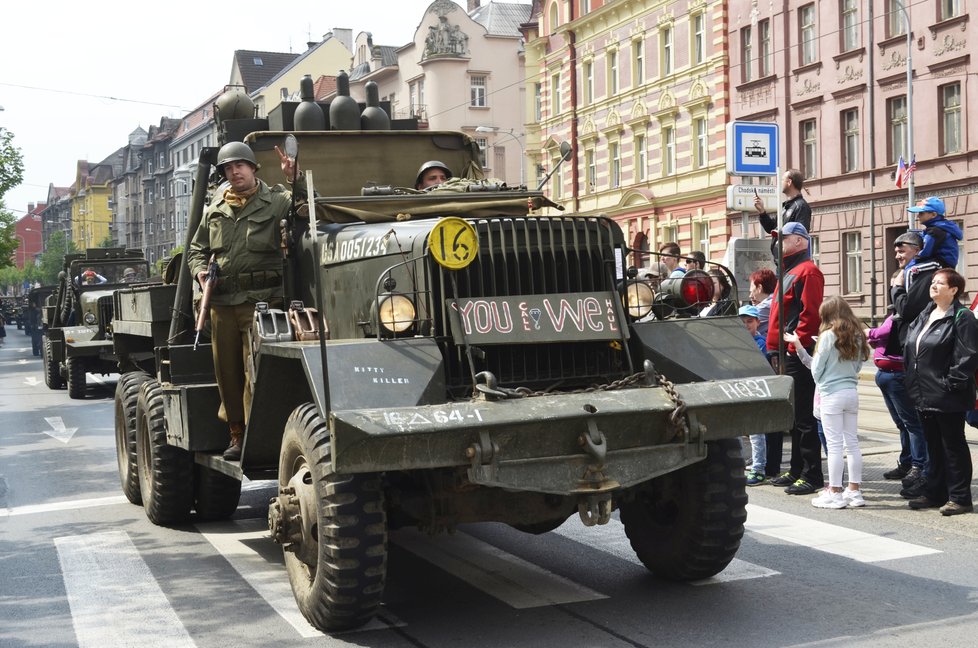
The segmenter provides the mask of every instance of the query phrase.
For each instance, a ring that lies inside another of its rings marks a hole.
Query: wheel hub
[[[318,517],[315,492],[310,471],[304,464],[290,479],[288,485],[281,487],[278,495],[270,501],[269,512],[269,528],[274,541],[282,545],[284,550],[295,554],[298,559],[305,564],[314,568],[318,561]]]

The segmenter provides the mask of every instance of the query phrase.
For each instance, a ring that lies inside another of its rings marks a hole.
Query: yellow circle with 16
[[[437,263],[446,268],[456,270],[464,268],[475,260],[479,246],[478,235],[473,225],[464,219],[456,217],[447,217],[440,220],[431,231],[428,238],[428,246],[431,253]]]

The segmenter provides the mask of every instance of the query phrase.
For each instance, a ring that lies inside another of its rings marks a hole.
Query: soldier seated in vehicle
[[[443,183],[447,181],[453,175],[450,169],[442,162],[435,160],[424,162],[420,167],[415,182],[415,189],[421,190],[425,190]]]
[[[107,278],[102,275],[97,273],[91,268],[86,268],[76,279],[76,284],[83,285],[94,285],[107,283]]]

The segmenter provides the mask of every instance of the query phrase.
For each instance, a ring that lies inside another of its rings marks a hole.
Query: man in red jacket
[[[766,344],[769,356],[778,356],[780,322],[784,321],[784,332],[794,332],[810,354],[814,352],[813,337],[817,335],[820,324],[819,308],[824,296],[824,276],[811,259],[809,250],[810,235],[802,223],[790,222],[784,225],[781,232],[784,258],[779,282],[783,287],[783,303],[779,303],[777,296],[782,288],[776,288],[771,309]],[[801,495],[814,493],[825,486],[821,463],[821,446],[817,431],[817,423],[813,414],[815,386],[811,372],[798,357],[793,344],[787,344],[783,373],[794,378],[794,422],[791,432],[792,444],[790,470],[771,480],[772,485],[786,486],[785,493]],[[775,451],[774,463],[779,463],[783,437]],[[768,462],[773,461],[769,453]]]

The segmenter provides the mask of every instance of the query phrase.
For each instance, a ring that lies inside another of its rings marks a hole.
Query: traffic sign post
[[[726,125],[727,173],[736,176],[778,176],[779,129],[776,122],[754,122],[734,121]]]

